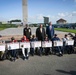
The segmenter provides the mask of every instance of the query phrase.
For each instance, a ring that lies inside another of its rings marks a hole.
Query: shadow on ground
[[[64,75],[67,74],[72,75],[76,75],[76,71],[69,71],[69,72],[62,70],[56,70],[57,72],[64,73]]]

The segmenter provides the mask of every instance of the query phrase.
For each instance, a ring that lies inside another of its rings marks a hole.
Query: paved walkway
[[[19,28],[8,28],[4,30],[0,31],[0,35],[4,36],[13,35],[23,35],[23,27]],[[37,27],[31,27],[32,31],[32,34],[35,34],[36,30]],[[55,33],[60,34],[66,34],[67,32],[56,31]]]
[[[0,31],[0,35],[4,36],[2,38],[3,40],[7,39],[8,40],[13,36],[17,39],[21,39],[23,35],[23,27],[19,27],[21,28],[10,28]],[[58,34],[58,36],[62,38],[62,36],[63,38],[66,33],[67,35],[67,32],[55,31],[56,34]],[[35,34],[36,32],[36,28],[38,27],[31,27],[32,30],[32,34]]]
[[[65,54],[64,56],[60,57],[53,55],[38,57],[40,56],[36,56],[32,57],[31,55],[30,59],[25,61],[20,58],[15,62],[12,62],[8,60],[2,61],[0,61],[0,75],[76,75],[76,54],[69,54],[71,55]],[[23,29],[24,28],[10,28],[6,29],[2,31],[0,31],[0,35],[4,36],[17,35],[19,36],[20,34],[22,37]],[[67,33],[65,32],[56,31],[55,33],[56,33],[61,36],[62,36]],[[32,33],[35,34],[36,28],[32,28]]]
[[[53,55],[45,56],[39,57],[41,56],[36,56],[32,57],[32,56],[28,59],[30,60],[25,60],[25,61],[20,58],[16,61],[14,62],[8,61],[10,60],[0,61],[0,75],[76,75],[76,54],[69,54],[71,55],[65,54],[64,56],[60,57]]]

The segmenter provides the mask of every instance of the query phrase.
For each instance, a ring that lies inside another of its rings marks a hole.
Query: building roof
[[[62,19],[57,20],[57,22],[66,22],[66,20],[65,20],[61,18]]]

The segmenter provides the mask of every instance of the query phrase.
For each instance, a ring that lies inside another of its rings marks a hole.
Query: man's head
[[[49,22],[49,25],[52,25],[52,22]]]
[[[40,28],[44,27],[42,26],[44,25],[40,24]]]
[[[16,39],[13,37],[11,37],[11,41],[14,41]]]
[[[69,35],[65,34],[65,38],[66,37]]]
[[[45,39],[48,39],[48,35],[46,33]]]
[[[25,28],[28,28],[28,24],[27,25],[26,23]]]
[[[36,35],[32,35],[33,38],[36,38]]]
[[[55,34],[54,37],[57,37],[57,34]]]
[[[24,34],[23,39],[26,40],[26,36]]]

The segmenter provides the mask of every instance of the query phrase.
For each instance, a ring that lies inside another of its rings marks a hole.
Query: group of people
[[[53,27],[51,22],[48,24],[48,26],[46,27],[46,31],[45,29],[41,23],[40,26],[36,29],[36,35],[33,35],[33,37],[30,36],[32,35],[32,31],[31,31],[31,28],[28,28],[28,25],[26,25],[26,27],[24,28],[24,32],[23,33],[24,33],[24,36],[26,36],[26,38],[28,38],[29,39],[29,41],[51,41],[54,42],[54,41],[60,41],[60,38],[58,37],[57,34],[55,34],[54,27]],[[56,51],[57,50],[59,52],[59,56],[62,56],[64,52],[65,49],[69,55],[70,54],[74,52],[73,46],[66,46],[65,43],[66,40],[69,40],[69,38],[68,35],[66,33],[62,40],[63,40],[64,43],[64,48],[61,47],[54,47],[52,49],[54,51],[54,50]],[[44,50],[42,47],[39,48],[39,54],[41,56]],[[50,48],[45,48],[45,54],[48,54],[50,52]],[[72,39],[74,40],[74,47],[76,45],[76,33],[75,36],[72,37]],[[34,53],[34,49],[32,49],[32,52],[33,52],[32,54]],[[55,50],[55,49],[57,49]],[[27,33],[27,34],[26,33]],[[31,50],[31,49],[30,50]]]
[[[23,31],[23,35],[26,36],[27,39],[32,42],[33,41],[52,41],[52,42],[56,41],[60,41],[60,39],[57,35],[56,33],[55,35],[54,26],[53,28],[51,21],[47,27],[46,26],[46,31],[42,24],[40,24],[40,25],[36,30],[36,34],[34,35],[32,35],[31,27],[30,29],[26,23],[26,25]],[[68,54],[70,54],[74,52],[73,46],[66,46],[64,43],[64,48],[59,46],[60,47],[52,47],[52,52],[53,50],[55,54],[57,52],[55,52],[56,50],[59,54],[57,55],[62,56],[63,56],[64,50],[66,50]],[[39,50],[39,52],[38,52],[40,56],[42,55],[45,50],[45,54],[48,55],[51,51],[50,52],[51,48],[43,48],[42,47],[38,48]],[[65,34],[64,38],[62,39],[65,44],[66,39],[67,40],[69,40],[68,35]],[[35,52],[35,49],[34,48],[30,48],[30,52],[33,56]],[[75,37],[71,38],[74,40],[75,40]],[[74,44],[75,44],[75,43],[74,42]],[[67,47],[68,47],[68,48],[67,49]]]
[[[60,41],[60,38],[56,35],[58,34],[55,34],[54,30],[54,26],[53,28],[51,21],[47,27],[46,26],[46,31],[42,24],[40,24],[40,25],[36,30],[36,34],[34,35],[32,35],[31,27],[30,29],[26,23],[24,30],[23,28],[23,37],[21,38],[21,42],[30,42],[28,41],[32,42],[37,41],[42,41],[40,42],[45,41],[52,41],[53,44],[55,40],[56,41]],[[24,48],[22,45],[22,51],[21,49],[23,56],[23,60],[25,60],[29,59],[29,55],[30,53],[33,57],[35,53],[35,51],[37,49],[38,51],[37,52],[41,57],[44,52],[46,56],[47,55],[51,52],[54,52],[56,54],[57,51],[59,56],[63,56],[64,50],[66,50],[68,54],[70,54],[74,52],[73,46],[69,46],[65,45],[66,40],[69,40],[68,35],[65,35],[63,39],[62,39],[64,43],[64,46],[63,47],[59,46],[55,47],[53,45],[52,49],[51,47],[47,48],[43,48],[41,47],[35,49],[35,48],[30,47],[32,48]],[[4,52],[3,59],[6,55],[6,59],[8,57],[10,57],[9,54],[10,56],[11,54],[11,58],[14,62],[18,57],[18,53],[19,55],[18,50],[9,50],[9,52],[6,48],[5,54]],[[72,39],[74,40],[74,46],[76,46],[76,33],[75,35]],[[11,38],[11,43],[13,43],[17,42],[17,39],[16,41],[14,37]]]
[[[46,29],[46,32],[45,29],[41,23],[40,25],[36,30],[36,34],[32,36],[32,34],[31,27],[30,29],[26,23],[26,25],[23,31],[23,35],[26,36],[27,39],[30,39],[28,40],[32,42],[33,41],[49,41],[50,40],[51,41],[54,35],[54,28],[51,23],[52,22],[50,22]],[[43,52],[43,48],[41,47],[39,48],[37,49],[39,49],[38,54],[41,56]],[[33,56],[34,54],[35,49],[33,48],[32,49],[31,47],[30,52]],[[46,51],[46,54],[48,54],[50,50],[49,47]]]

